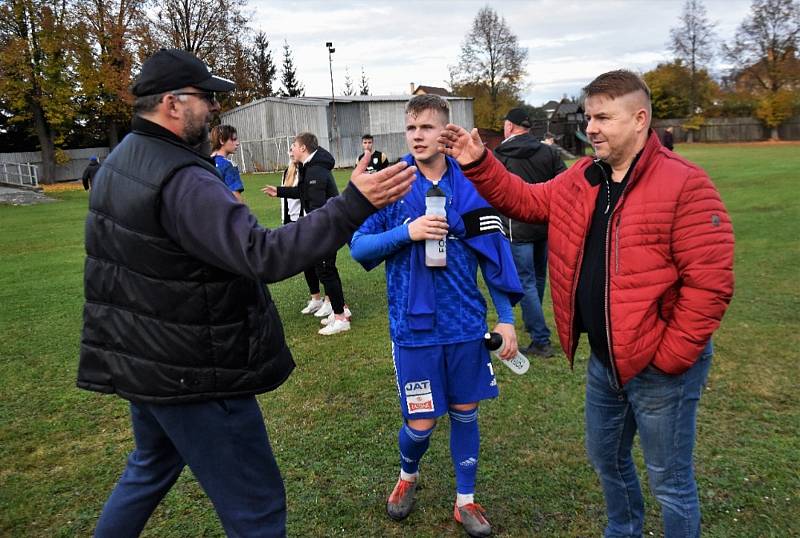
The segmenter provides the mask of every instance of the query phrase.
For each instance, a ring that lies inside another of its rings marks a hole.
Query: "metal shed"
[[[391,96],[337,96],[334,103],[330,97],[267,98],[252,102],[221,114],[221,122],[236,127],[241,144],[240,151],[232,157],[243,173],[284,169],[288,160],[288,150],[295,135],[303,131],[313,132],[336,159],[338,167],[353,167],[361,150],[361,135],[371,133],[375,140],[375,147],[394,161],[406,153],[404,111],[407,101],[412,97],[407,95]],[[472,98],[456,97],[445,97],[451,109],[451,121],[471,130],[474,124]],[[335,105],[336,116],[335,129],[333,118]]]

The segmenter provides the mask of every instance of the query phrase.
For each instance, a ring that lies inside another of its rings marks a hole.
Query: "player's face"
[[[432,162],[439,154],[437,148],[437,138],[446,125],[446,120],[440,112],[428,109],[426,109],[417,114],[406,114],[406,141],[409,150],[416,161],[424,163]]]
[[[373,140],[371,139],[366,139],[362,140],[362,145],[364,152],[370,153],[373,152]]]

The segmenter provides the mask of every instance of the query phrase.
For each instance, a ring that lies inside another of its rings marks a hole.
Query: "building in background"
[[[307,131],[316,134],[322,146],[329,150],[336,160],[337,167],[350,167],[355,165],[358,155],[362,153],[361,137],[366,133],[373,134],[375,147],[380,149],[393,163],[408,152],[405,140],[405,106],[409,99],[409,95],[381,96],[336,96],[336,112],[338,137],[334,137],[332,102],[331,97],[264,98],[220,114],[222,123],[233,125],[237,130],[240,142],[240,151],[232,156],[242,173],[271,171],[285,168],[288,162],[288,149],[297,133]],[[451,121],[471,130],[474,125],[472,98],[445,96],[451,109]]]
[[[424,95],[428,94],[437,95],[443,97],[451,97],[453,94],[444,88],[432,86],[420,85],[415,87],[415,83],[411,82],[409,87],[411,95]]]

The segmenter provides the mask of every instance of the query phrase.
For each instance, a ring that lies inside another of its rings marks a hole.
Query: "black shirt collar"
[[[611,166],[605,162],[599,159],[594,159],[593,165],[587,167],[584,173],[584,177],[592,186],[596,186],[605,181],[611,182],[612,172]],[[644,148],[638,152],[631,163],[622,182],[626,183],[630,180],[631,175],[644,151]]]

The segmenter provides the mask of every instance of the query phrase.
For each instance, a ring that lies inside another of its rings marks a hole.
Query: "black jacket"
[[[78,375],[78,387],[118,395],[131,400],[168,404],[256,394],[276,388],[288,377],[294,366],[276,309],[263,282],[284,279],[343,245],[374,208],[356,189],[349,188],[324,210],[304,219],[303,226],[291,225],[272,231],[260,227],[246,206],[235,201],[211,162],[160,126],[135,118],[134,129],[110,155],[95,178],[86,225],[85,303]],[[306,252],[307,256],[285,256],[291,250]]]
[[[566,170],[566,166],[556,149],[538,141],[530,134],[520,134],[503,143],[494,150],[495,155],[509,171],[519,176],[528,183],[540,183],[548,181],[560,173]],[[503,217],[504,225],[509,239],[515,243],[521,243],[539,241],[547,238],[547,224],[532,224],[515,221]]]
[[[82,181],[84,189],[88,191],[91,187],[91,183],[98,170],[100,167],[100,163],[96,161],[90,161],[84,171],[82,175]]]
[[[277,194],[280,198],[300,198],[303,211],[306,214],[325,205],[328,199],[335,197],[339,194],[332,172],[335,160],[329,152],[322,147],[318,148],[309,162],[299,166],[299,178],[298,185],[294,187],[277,187]]]

